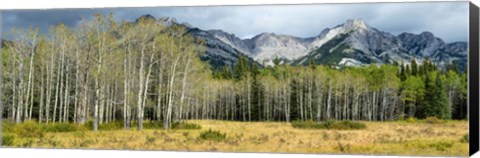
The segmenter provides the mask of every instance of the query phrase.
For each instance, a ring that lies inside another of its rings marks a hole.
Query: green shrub
[[[108,123],[98,124],[98,130],[118,130],[123,129],[123,122],[119,121],[115,121]],[[86,122],[85,123],[83,126],[84,129],[93,130],[93,120],[90,120]]]
[[[77,126],[75,124],[67,123],[50,123],[52,124],[47,124],[42,127],[42,130],[45,132],[72,132],[78,130]]]
[[[0,132],[5,133],[14,133],[14,129],[15,125],[13,122],[9,121],[2,121],[1,123],[2,129],[1,129],[2,131]]]
[[[183,122],[177,122],[172,124],[172,129],[177,129],[190,130],[194,130],[201,129],[201,126],[196,124]]]
[[[201,126],[196,124],[183,122],[176,122],[171,125],[171,129],[189,130],[194,130],[201,129]],[[150,122],[144,122],[143,127],[146,129],[163,129],[163,123],[159,121],[152,121]]]
[[[363,123],[359,122],[355,122],[346,120],[347,121],[336,122],[329,126],[326,127],[329,129],[336,129],[341,130],[358,129],[365,129],[366,127],[367,126]]]
[[[322,122],[304,121],[296,121],[291,123],[293,128],[312,129],[332,129],[341,130],[360,129],[365,129],[366,127],[365,123],[350,121],[338,121],[328,120],[323,122]]]
[[[435,148],[437,150],[442,151],[446,151],[453,146],[453,142],[448,142],[442,141],[440,142],[430,143],[428,146],[431,148]]]
[[[435,124],[444,123],[444,121],[440,119],[436,118],[438,117],[432,116],[434,117],[427,117],[425,120],[425,122],[431,124]]]
[[[163,129],[163,123],[160,121],[148,121],[150,122],[145,121],[143,124],[143,128],[148,129]]]
[[[115,121],[107,123],[99,124],[99,130],[119,130],[123,129],[123,122],[119,121]],[[93,126],[92,127],[93,129]]]
[[[91,120],[89,120],[85,122],[82,126],[84,128],[89,130],[93,130],[93,121]]]
[[[327,129],[333,126],[337,123],[337,121],[329,119],[330,120],[327,120],[319,124],[321,124],[323,125],[318,127],[321,127],[326,128]]]
[[[14,134],[4,133],[2,135],[2,144],[0,145],[5,146],[12,146],[15,138],[15,135]]]
[[[201,132],[198,138],[202,140],[220,141],[222,141],[226,139],[226,134],[224,133],[222,133],[218,131],[216,131],[209,129],[209,130]]]
[[[411,123],[416,123],[416,119],[413,117],[409,117],[406,121],[406,122]]]
[[[326,125],[330,125],[331,123],[331,121],[327,121],[323,123],[316,123],[312,121],[295,121],[291,123],[292,127],[296,128],[311,129],[326,129]]]
[[[40,126],[40,125],[36,124],[38,123],[34,121],[28,121],[24,122],[15,126],[14,130],[17,135],[18,136],[24,138],[42,138],[44,134]]]

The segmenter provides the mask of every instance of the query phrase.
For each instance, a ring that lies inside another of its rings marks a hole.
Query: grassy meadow
[[[413,122],[402,121],[382,122],[360,122],[365,124],[367,128],[354,130],[314,129],[293,128],[291,123],[273,122],[242,122],[207,120],[189,120],[188,123],[200,125],[202,129],[173,129],[169,130],[155,129],[146,129],[142,131],[132,130],[101,130],[96,132],[86,129],[82,129],[69,132],[46,132],[36,137],[25,137],[13,136],[9,146],[20,147],[65,148],[107,149],[142,150],[200,151],[247,152],[308,153],[349,154],[402,155],[468,156],[468,143],[465,139],[468,132],[468,121],[447,121],[436,123],[420,120]],[[6,135],[15,135],[18,133],[12,134],[6,133]]]

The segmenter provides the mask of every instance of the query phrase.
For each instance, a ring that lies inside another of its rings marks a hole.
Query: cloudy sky
[[[249,38],[263,32],[270,32],[301,37],[310,37],[318,35],[324,28],[331,28],[343,23],[348,19],[363,19],[371,26],[383,31],[389,32],[396,35],[403,32],[420,33],[424,31],[430,31],[447,42],[462,41],[467,41],[468,35],[468,2],[425,2],[421,3],[380,3],[358,4],[329,4],[307,5],[275,5],[253,6],[222,6],[200,7],[167,7],[90,9],[66,9],[44,10],[16,10],[2,11],[3,26],[2,30],[5,35],[10,28],[19,27],[23,28],[38,27],[44,32],[48,31],[49,26],[61,23],[74,27],[84,18],[89,18],[96,13],[112,13],[116,19],[132,21],[143,14],[150,14],[156,17],[174,17],[180,22],[185,22],[201,29],[220,29],[236,35],[241,38]]]

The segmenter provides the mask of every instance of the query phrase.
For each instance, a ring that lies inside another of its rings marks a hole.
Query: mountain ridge
[[[188,28],[190,34],[197,38],[203,39],[207,41],[207,54],[204,58],[219,58],[214,62],[221,66],[234,64],[240,55],[244,55],[260,64],[264,66],[273,66],[273,60],[277,58],[282,59],[282,63],[297,65],[304,65],[312,61],[318,64],[329,64],[355,66],[370,64],[404,63],[408,64],[411,60],[415,60],[419,63],[427,58],[432,60],[436,64],[443,67],[455,60],[459,62],[461,68],[465,68],[467,59],[467,42],[460,41],[447,43],[429,31],[425,31],[418,34],[403,32],[398,35],[394,35],[388,32],[381,31],[369,25],[363,19],[350,19],[343,23],[331,28],[325,28],[316,36],[304,38],[288,35],[269,32],[260,33],[250,38],[242,39],[231,33],[219,29],[203,30],[186,23],[179,24]],[[163,21],[169,22],[166,24],[178,23],[174,18],[162,17]],[[341,36],[346,36],[339,40]]]

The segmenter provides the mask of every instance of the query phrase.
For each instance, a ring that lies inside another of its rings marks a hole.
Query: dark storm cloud
[[[112,12],[115,18],[119,20],[127,20],[131,21],[144,14],[150,14],[156,17],[174,17],[180,22],[185,22],[202,29],[220,29],[246,39],[262,32],[269,32],[292,35],[302,37],[309,37],[318,35],[325,28],[331,28],[346,21],[347,19],[360,18],[364,20],[370,25],[380,30],[396,34],[404,32],[420,33],[424,31],[429,31],[448,42],[459,41],[466,41],[468,34],[468,2],[425,2],[423,3],[380,3],[358,4],[330,4],[308,5],[284,5],[262,6],[222,6],[200,7],[164,7],[101,9],[70,9],[48,10],[35,10],[5,11],[3,15],[4,24],[3,31],[8,30],[13,27],[38,27],[45,31],[53,24],[63,23],[69,26],[74,26],[84,17],[89,17],[96,13],[107,13]]]

